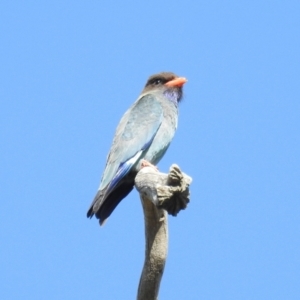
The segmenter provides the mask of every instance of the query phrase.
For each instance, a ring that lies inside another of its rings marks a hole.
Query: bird
[[[186,78],[178,76],[171,72],[160,72],[149,77],[143,90],[138,98],[126,112],[121,119],[117,127],[108,156],[98,191],[87,213],[87,217],[91,219],[94,215],[102,226],[123,198],[124,199],[133,189],[135,176],[143,166],[156,166],[167,150],[173,138],[177,128],[178,118],[178,105],[183,96],[183,85],[187,82]]]

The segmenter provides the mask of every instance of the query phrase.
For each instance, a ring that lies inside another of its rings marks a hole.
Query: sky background
[[[153,1],[2,1],[0,5],[0,97],[1,101],[0,120],[0,204],[0,241],[0,299],[135,299],[144,257],[144,228],[142,211],[138,194],[135,190],[118,206],[104,227],[100,228],[96,219],[86,219],[86,212],[97,190],[115,129],[123,113],[137,98],[149,75],[162,71],[172,71],[189,79],[184,89],[185,97],[180,106],[179,126],[172,144],[159,166],[161,172],[167,172],[172,163],[176,163],[193,178],[190,205],[176,217],[169,217],[169,253],[160,291],[160,299],[250,299],[300,299],[300,16],[300,1],[185,1]]]

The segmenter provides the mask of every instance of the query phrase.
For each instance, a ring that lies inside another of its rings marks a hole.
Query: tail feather
[[[98,190],[98,191],[87,213],[87,217],[91,218],[95,215],[99,221],[100,225],[104,225],[103,224],[123,198],[125,198],[132,190],[134,186],[134,178],[127,176],[127,180],[123,180],[117,185],[115,189],[108,194],[106,194],[106,189],[102,190]]]
[[[94,213],[99,220],[100,225],[102,225],[105,221],[111,214],[117,206],[121,201],[124,198],[131,192],[134,186],[134,182],[130,183],[124,183],[117,187],[103,202],[101,206],[97,212]]]
[[[100,209],[102,202],[103,202],[106,189],[102,190],[98,190],[96,196],[95,196],[93,201],[87,213],[87,217],[90,218],[92,218],[96,212]]]

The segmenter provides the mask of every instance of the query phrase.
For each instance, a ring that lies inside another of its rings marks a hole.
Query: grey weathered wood
[[[160,173],[153,168],[149,167],[142,168],[135,178],[135,185],[140,194],[144,213],[145,225],[145,234],[146,244],[144,265],[139,284],[137,300],[156,300],[158,296],[159,288],[164,269],[168,248],[168,222],[167,213],[176,216],[179,211],[186,208],[189,198],[189,186],[192,179],[181,171],[177,165],[172,165],[169,174]]]

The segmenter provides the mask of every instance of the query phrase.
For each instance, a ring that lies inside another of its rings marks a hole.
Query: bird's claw
[[[156,171],[158,172],[158,168],[157,167],[146,160],[144,159],[142,159],[141,162],[141,168],[147,167],[151,167],[152,168]]]

